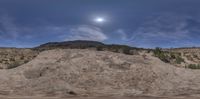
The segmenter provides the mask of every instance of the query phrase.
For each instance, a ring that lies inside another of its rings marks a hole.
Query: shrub
[[[24,64],[29,62],[29,60],[24,60]]]
[[[10,61],[15,61],[15,58],[10,58]]]
[[[198,58],[198,56],[197,55],[193,55],[194,58]]]
[[[170,57],[166,54],[164,54],[166,53],[162,51],[162,49],[157,47],[153,52],[154,52],[154,56],[158,57],[158,58],[164,62],[169,63],[170,61]]]
[[[132,55],[131,50],[132,49],[128,47],[124,47],[126,48],[123,48],[123,53],[128,55]]]
[[[172,59],[176,59],[176,55],[175,54],[171,52],[170,55],[170,56]]]
[[[189,64],[187,67],[187,68],[192,69],[200,69],[200,64]]]
[[[15,61],[14,63],[8,65],[7,69],[12,69],[17,67],[21,65],[20,62]]]
[[[160,54],[164,53],[160,50],[162,49],[157,47],[153,52],[154,52],[154,55],[158,57],[159,55],[160,57]]]
[[[176,63],[178,64],[182,64],[180,63],[185,62],[184,59],[179,56],[177,57],[176,58]]]
[[[95,49],[98,51],[103,51],[103,47],[101,46],[99,46]]]
[[[151,53],[151,49],[150,51],[148,48],[147,53]]]
[[[162,53],[162,55],[161,53],[159,57],[163,62],[168,63],[170,62],[170,58],[166,55]]]
[[[193,57],[189,55],[186,55],[187,59],[191,61],[194,61]]]
[[[20,59],[20,60],[24,60],[25,58],[25,56],[21,56]]]
[[[199,59],[198,55],[193,54],[193,57],[199,60],[200,60],[200,57]]]

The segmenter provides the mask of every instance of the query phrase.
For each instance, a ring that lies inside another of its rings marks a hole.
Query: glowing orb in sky
[[[97,17],[96,19],[95,17],[95,22],[99,23],[103,23],[105,20],[105,19],[101,17]]]

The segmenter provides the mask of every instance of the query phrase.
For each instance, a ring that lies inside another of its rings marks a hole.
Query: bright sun
[[[105,21],[105,19],[101,17],[97,17],[96,19],[95,17],[95,22],[101,23]]]

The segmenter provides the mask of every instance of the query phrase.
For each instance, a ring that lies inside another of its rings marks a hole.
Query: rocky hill
[[[48,43],[35,48],[29,49],[5,48],[0,48],[0,95],[7,96],[57,96],[61,97],[70,96],[134,96],[141,95],[160,96],[195,95],[200,93],[200,71],[198,67],[200,54],[200,48],[163,49],[159,48],[153,49],[143,49],[120,45],[109,45],[98,42],[90,41],[72,41],[68,42]]]
[[[144,57],[148,55],[150,55],[154,57],[157,57],[162,61],[177,67],[184,68],[196,69],[200,69],[200,48],[184,48],[164,49],[159,48],[153,49],[147,49],[132,47],[124,45],[106,44],[100,42],[92,41],[86,41],[79,40],[75,41],[57,42],[52,42],[40,45],[40,46],[34,48],[28,49],[7,48],[0,48],[0,69],[11,69],[17,67],[30,61],[36,57],[39,53],[44,51],[56,49],[85,49],[101,51],[108,51],[118,53],[122,53],[128,55],[140,55]]]
[[[119,53],[132,54],[130,55],[137,54],[137,51],[142,51],[146,49],[140,48],[132,47],[125,45],[109,44],[105,44],[100,42],[94,41],[78,40],[74,41],[70,41],[62,42],[52,42],[44,44],[41,45],[33,49],[40,51],[48,50],[53,49],[88,49],[102,51],[110,51]]]
[[[167,96],[178,95],[195,94],[199,94],[200,90],[200,75],[199,70],[193,70],[182,68],[175,67],[172,65],[163,62],[159,59],[151,55],[147,55],[145,59],[142,55],[128,55],[106,51],[96,51],[85,49],[55,49],[41,52],[38,56],[29,62],[19,67],[7,70],[0,70],[0,94],[2,95],[17,96],[15,95],[26,96],[82,96],[124,96],[146,95]]]
[[[11,69],[17,67],[30,61],[36,57],[40,52],[48,50],[57,49],[86,49],[102,51],[110,51],[118,53],[122,53],[130,55],[134,55],[134,54],[138,55],[139,54],[138,52],[143,50],[145,49],[142,49],[131,47],[124,45],[113,45],[104,44],[100,42],[92,41],[84,41],[79,40],[75,41],[59,42],[52,42],[40,45],[40,46],[33,48],[25,49],[27,48],[22,49],[16,48],[0,48],[0,69]]]

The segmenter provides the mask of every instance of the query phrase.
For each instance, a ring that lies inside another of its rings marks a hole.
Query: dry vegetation
[[[24,49],[8,48],[1,48],[0,51],[0,69],[11,69],[17,67],[30,61],[37,56],[38,52],[34,51],[30,49]]]
[[[183,64],[178,65],[174,64],[174,65],[181,67],[183,67],[193,69],[199,69],[200,59],[200,48],[179,48],[177,49],[169,49],[165,50],[167,49],[164,50],[167,51],[171,53],[179,53],[179,56],[185,61],[181,63]]]

